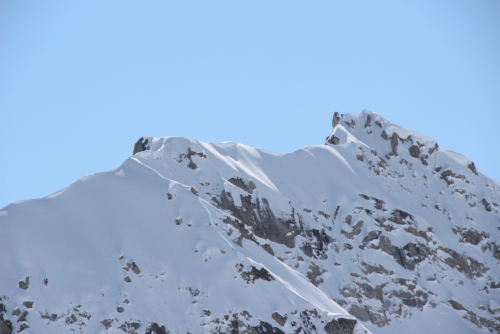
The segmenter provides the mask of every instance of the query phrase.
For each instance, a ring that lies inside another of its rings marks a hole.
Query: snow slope
[[[136,153],[112,171],[86,176],[46,198],[16,202],[0,209],[0,332],[63,333],[71,332],[94,333],[366,333],[366,328],[374,333],[455,333],[500,332],[500,214],[500,184],[480,173],[465,156],[439,148],[432,139],[390,123],[381,116],[366,110],[357,115],[346,114],[334,116],[334,129],[327,138],[327,145],[310,146],[284,155],[235,143],[204,143],[191,139],[175,137],[156,138],[142,137],[133,149]]]

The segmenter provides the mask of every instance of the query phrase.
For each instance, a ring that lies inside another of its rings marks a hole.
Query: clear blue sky
[[[17,200],[46,196],[85,175],[114,168],[132,153],[133,144],[141,136],[182,136],[207,141],[234,141],[279,152],[289,152],[311,144],[322,144],[330,130],[332,112],[357,113],[362,109],[369,109],[398,124],[434,138],[441,147],[467,155],[485,175],[500,180],[500,154],[498,134],[500,125],[500,2],[496,0],[385,1],[279,0],[161,0],[52,1],[4,0],[0,2],[0,207]]]

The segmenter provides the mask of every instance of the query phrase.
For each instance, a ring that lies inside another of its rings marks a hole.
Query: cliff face
[[[0,328],[5,331],[66,333],[70,330],[85,333],[106,332],[149,333],[365,333],[367,328],[374,333],[451,333],[500,332],[500,301],[500,184],[482,175],[466,157],[440,148],[433,140],[389,122],[379,115],[366,110],[357,115],[335,114],[326,145],[310,146],[285,155],[230,142],[206,143],[181,137],[143,137],[134,145],[134,154],[115,170],[84,177],[62,190],[43,199],[12,203],[0,211],[0,272],[8,274],[0,275]]]

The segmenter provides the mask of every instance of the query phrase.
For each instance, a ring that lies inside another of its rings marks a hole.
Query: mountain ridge
[[[371,331],[375,333],[422,332],[428,333],[498,331],[500,290],[498,218],[500,184],[480,173],[466,156],[441,149],[432,139],[390,123],[381,116],[366,110],[357,115],[335,113],[326,145],[317,145],[282,154],[230,142],[206,143],[180,137],[141,137],[134,147],[134,154],[114,170],[87,176],[46,198],[14,203],[0,210],[2,272],[10,273],[0,279],[3,323],[27,333],[41,331],[47,326],[61,333],[67,331],[121,333],[226,333],[346,333]],[[42,302],[43,294],[65,295],[65,303],[49,298]],[[71,303],[89,307],[74,312]],[[165,299],[172,300],[175,306],[165,306]],[[212,268],[221,269],[221,281]],[[211,289],[217,291],[217,297],[209,298]],[[67,265],[65,272],[54,261]]]

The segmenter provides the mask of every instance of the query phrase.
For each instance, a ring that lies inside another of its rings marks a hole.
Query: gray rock
[[[357,305],[354,304],[350,306],[349,313],[354,316],[358,319],[363,322],[366,322],[370,320],[368,307],[367,306],[361,307]]]
[[[454,300],[450,300],[448,301],[452,307],[456,310],[466,310],[466,309],[463,305],[458,302]]]
[[[262,248],[272,255],[274,256],[274,251],[271,245],[269,244],[266,244],[262,245]]]
[[[490,203],[484,198],[481,201],[481,202],[483,205],[486,211],[491,212],[492,210]]]
[[[468,256],[464,254],[461,254],[452,249],[439,246],[438,248],[446,253],[451,256],[446,258],[445,257],[444,261],[447,265],[461,272],[464,272],[465,275],[470,278],[479,277],[484,276],[482,275],[490,269],[484,266],[484,265],[473,258]]]
[[[252,239],[248,231],[241,223],[250,227],[253,234],[261,238],[267,239],[271,241],[286,245],[288,247],[292,249],[295,245],[294,237],[300,234],[299,224],[295,221],[295,215],[293,214],[286,219],[276,217],[269,206],[268,200],[264,198],[256,198],[254,203],[250,194],[246,196],[240,195],[241,206],[237,207],[234,203],[231,193],[224,190],[220,196],[221,200],[220,206],[224,210],[229,210],[233,216],[241,222],[226,218],[225,222],[231,224],[239,230],[243,238]]]
[[[360,306],[353,304],[349,310],[349,313],[354,316],[358,319],[364,322],[370,321],[372,323],[378,326],[378,327],[382,327],[388,325],[388,320],[385,314],[386,313],[379,310],[372,310],[371,307],[367,306],[360,307]]]
[[[476,167],[474,163],[475,162],[472,162],[468,164],[468,168],[476,175],[478,175],[478,172]]]
[[[149,149],[149,146],[147,146],[148,142],[148,139],[145,139],[144,141],[144,137],[142,137],[134,144],[133,155],[134,155],[137,153],[144,151]]]
[[[142,272],[141,271],[135,262],[132,262],[131,269],[136,275],[138,275]]]
[[[480,232],[474,229],[458,228],[453,228],[452,231],[456,234],[460,234],[462,238],[458,241],[465,243],[469,243],[473,245],[478,245],[483,239],[487,239],[491,236],[488,233],[484,232]]]
[[[25,306],[27,308],[32,308],[33,304],[33,301],[25,301],[24,303],[23,301],[23,306]]]
[[[141,323],[139,322],[124,322],[121,326],[117,327],[123,331],[123,332],[133,334],[138,333],[137,330],[141,327]]]
[[[249,185],[245,184],[245,183],[241,178],[237,177],[233,177],[227,180],[229,182],[234,185],[245,191],[249,193],[252,193],[255,188],[255,184],[251,181],[250,181]],[[252,186],[253,184],[253,188]]]
[[[263,267],[259,269],[252,265],[250,271],[244,272],[246,271],[242,271],[242,265],[240,264],[236,266],[238,267],[237,268],[241,275],[243,279],[247,281],[247,283],[254,283],[256,279],[261,279],[267,281],[274,281],[274,277]]]
[[[374,206],[376,209],[386,211],[384,208],[385,203],[384,201],[377,198],[368,196],[364,194],[359,194],[359,196],[366,200],[372,200],[375,202],[374,205]]]
[[[407,269],[411,270],[415,269],[416,264],[424,260],[430,251],[424,244],[419,244],[409,243],[402,248],[397,247],[392,245],[390,239],[382,235],[379,239],[379,243],[378,248],[392,256],[400,265]]]
[[[371,125],[371,116],[369,115],[367,115],[366,121],[364,127],[365,128],[370,127]]]
[[[280,326],[284,326],[287,320],[287,315],[281,316],[278,312],[274,312],[272,315],[272,317]]]
[[[193,162],[193,161],[192,157],[196,155],[197,156],[203,158],[207,158],[207,156],[202,152],[198,152],[192,151],[189,147],[188,149],[188,154],[182,154],[179,156],[179,160],[177,160],[179,163],[183,161],[184,158],[186,158],[190,161],[189,162],[187,167],[194,170],[195,169],[199,167]]]
[[[354,128],[352,129],[356,128],[356,124],[354,119],[353,118],[350,122],[346,121],[345,120],[345,124],[351,128]]]
[[[370,241],[378,239],[382,232],[380,231],[370,231],[365,237],[362,242],[362,243],[359,247],[359,248],[364,249],[366,246]]]
[[[407,225],[413,222],[414,222],[414,217],[410,214],[402,210],[396,209],[395,209],[391,212],[391,216],[388,220],[400,225]],[[405,222],[406,219],[410,220],[410,222]]]
[[[266,322],[262,321],[260,321],[260,325],[252,327],[251,328],[251,333],[254,334],[285,334],[281,329],[274,327],[270,324]],[[236,327],[236,331],[235,332],[233,327],[233,331],[230,333],[240,333],[238,332]]]
[[[340,117],[338,112],[335,112],[333,116],[332,123],[332,127],[335,128],[338,124],[340,120]]]
[[[333,134],[331,135],[326,138],[326,142],[325,144],[339,145],[340,144],[340,140],[337,136],[336,138]]]
[[[7,321],[2,318],[4,317],[0,315],[0,333],[3,334],[11,334],[13,330],[12,324],[7,319]]]
[[[26,277],[24,281],[19,281],[19,287],[24,290],[27,290],[29,286],[29,277]]]
[[[26,323],[22,323],[19,328],[18,333],[22,332],[23,330],[29,328],[29,325]]]
[[[310,281],[313,285],[317,286],[322,283],[325,281],[323,279],[318,276],[320,276],[326,271],[324,270],[320,270],[319,265],[318,267],[315,263],[311,263],[309,267],[310,271],[308,271],[306,276]]]
[[[487,249],[488,250],[492,252],[492,256],[498,260],[500,260],[500,246],[497,244],[493,242],[488,242],[482,246],[482,250],[484,253]]]
[[[398,152],[397,151],[400,138],[398,134],[395,132],[394,132],[391,137],[391,143],[392,153],[396,156],[398,156]]]
[[[345,235],[347,238],[352,240],[356,236],[360,234],[361,233],[364,222],[363,220],[359,220],[352,228],[352,232],[347,232],[343,230],[341,230],[341,233]]]
[[[383,130],[381,134],[381,136],[384,140],[388,140],[388,136],[385,130]]]
[[[325,332],[329,334],[352,334],[357,321],[355,320],[343,318],[339,318],[331,321],[326,324],[324,328]]]
[[[413,145],[409,148],[409,152],[411,156],[415,158],[419,158],[420,154],[420,149],[418,145]]]
[[[432,240],[432,237],[427,234],[427,232],[431,233],[431,231],[427,231],[419,230],[418,229],[411,226],[404,228],[405,231],[410,233],[416,236],[424,239],[428,242]]]
[[[28,315],[28,311],[26,310],[25,310],[18,319],[17,321],[19,322],[26,321],[26,319]]]
[[[104,326],[107,330],[108,329],[112,326],[113,319],[105,319],[102,321],[101,322]]]
[[[413,290],[393,290],[388,294],[388,298],[396,297],[400,299],[402,304],[409,307],[413,307],[422,309],[426,304],[428,300],[428,294],[421,290],[411,291]]]
[[[157,323],[153,322],[152,322],[148,328],[147,328],[145,333],[148,334],[169,334],[170,332],[162,325],[158,325]]]

